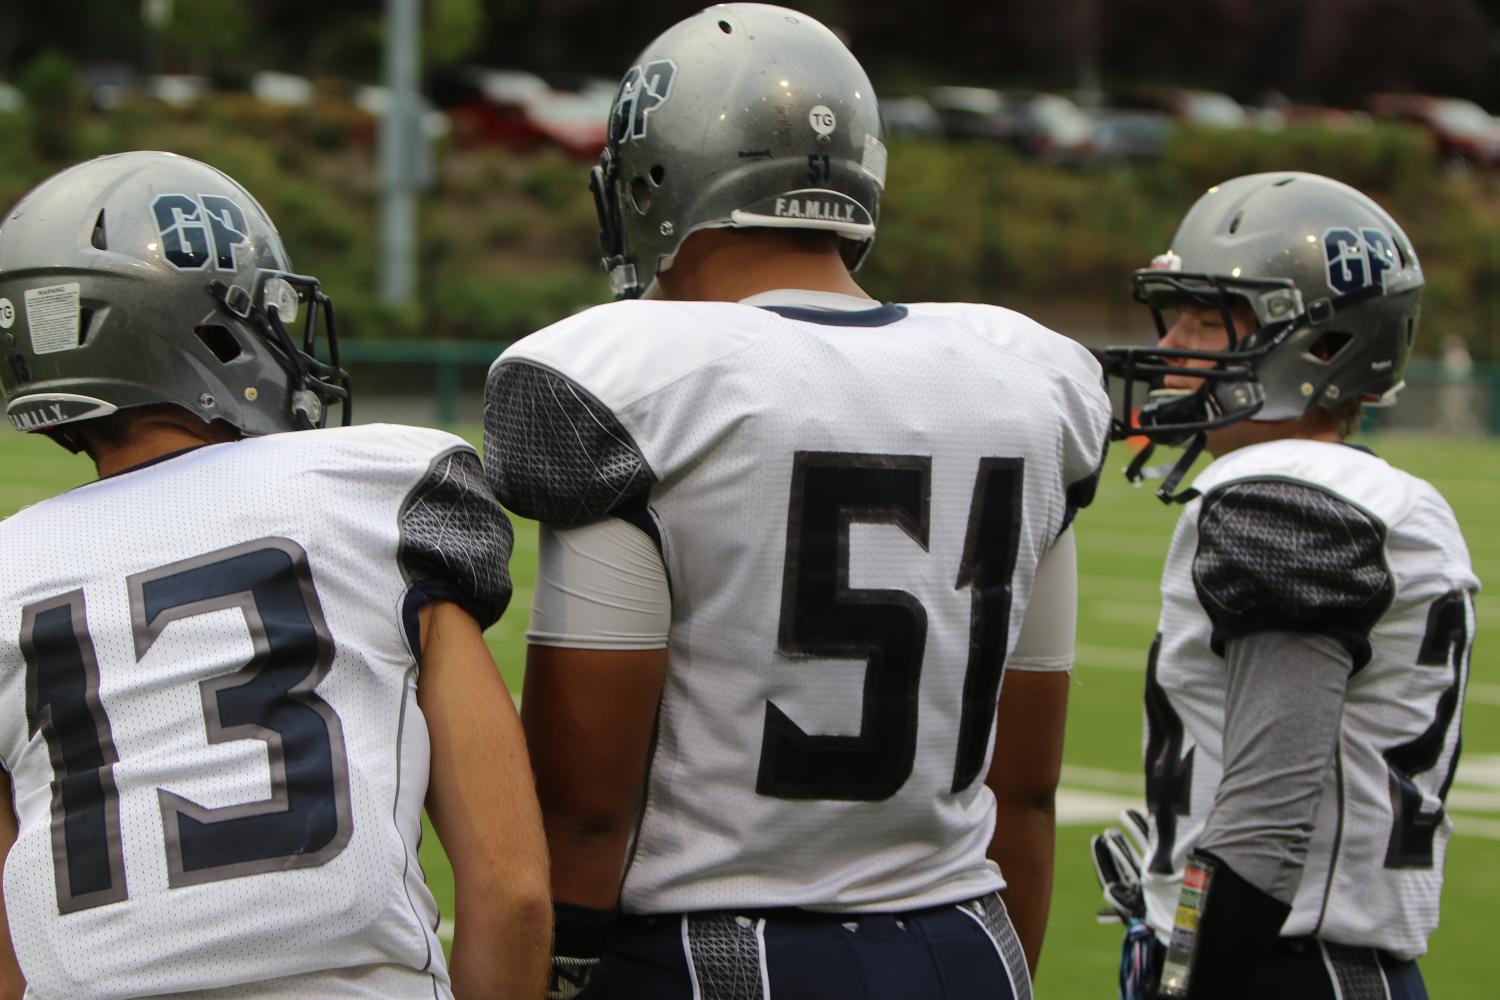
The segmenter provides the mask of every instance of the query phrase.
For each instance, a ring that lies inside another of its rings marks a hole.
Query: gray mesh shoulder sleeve
[[[520,515],[565,528],[595,521],[649,490],[656,480],[635,442],[609,409],[572,381],[554,371],[523,360],[503,360],[492,369],[485,388],[484,444],[487,474],[495,494],[506,507]]]
[[[513,591],[507,565],[514,540],[511,525],[486,483],[477,454],[467,446],[446,451],[435,458],[423,478],[409,494],[400,512],[399,562],[411,589],[422,601],[451,600],[465,608],[484,628],[501,618]]]
[[[1350,650],[1357,670],[1370,660],[1369,632],[1393,602],[1394,583],[1384,555],[1385,527],[1367,512],[1328,492],[1306,484],[1279,480],[1255,480],[1234,483],[1205,496],[1199,518],[1199,541],[1192,572],[1198,598],[1213,622],[1212,648],[1222,656],[1227,640],[1261,631],[1315,632],[1339,640]]]

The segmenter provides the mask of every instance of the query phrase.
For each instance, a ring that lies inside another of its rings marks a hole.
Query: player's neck
[[[1346,438],[1339,427],[1332,425],[1322,413],[1310,413],[1297,420],[1274,422],[1243,421],[1207,434],[1207,451],[1216,458],[1247,446],[1278,440],[1291,439],[1320,441],[1339,444]]]
[[[205,424],[201,431],[172,423],[154,423],[141,426],[119,443],[96,442],[91,447],[90,454],[95,463],[99,478],[105,478],[158,459],[164,456],[209,444],[232,440],[234,435],[225,433],[215,426]]]
[[[658,278],[665,298],[681,301],[737,301],[763,292],[789,288],[848,295],[861,298],[871,298],[852,278],[836,248],[808,247],[773,232],[748,234],[722,230],[709,230],[694,234],[682,247],[672,268]]]

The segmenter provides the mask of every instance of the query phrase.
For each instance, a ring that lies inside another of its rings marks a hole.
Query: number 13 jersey
[[[518,342],[493,366],[486,398],[486,468],[502,501],[516,511],[564,528],[610,515],[631,520],[657,541],[671,590],[668,668],[640,817],[622,889],[622,908],[637,913],[790,905],[829,910],[902,910],[974,898],[1004,884],[985,854],[994,822],[994,798],[985,786],[1000,673],[1028,604],[1038,562],[1094,489],[1109,417],[1098,366],[1082,347],[1010,311],[988,306],[927,304],[846,310],[722,303],[635,301],[597,307]]]
[[[0,524],[0,756],[13,784],[20,833],[4,867],[6,911],[31,998],[107,998],[180,993],[241,997],[450,996],[434,906],[416,858],[429,765],[427,728],[417,705],[417,609],[430,600],[458,601],[484,625],[498,618],[509,597],[510,528],[483,481],[474,450],[452,435],[415,428],[372,426],[274,435],[201,448],[88,485],[28,508]]]

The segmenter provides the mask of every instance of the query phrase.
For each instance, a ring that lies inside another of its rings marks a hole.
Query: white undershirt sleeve
[[[1058,538],[1039,562],[1030,601],[1015,646],[1007,660],[1007,669],[1027,671],[1069,671],[1074,664],[1077,603],[1076,539],[1071,525]]]
[[[540,526],[537,577],[527,641],[535,645],[604,650],[644,650],[665,648],[671,620],[671,603],[666,569],[661,554],[652,539],[641,529],[621,519],[612,517],[566,531]]]

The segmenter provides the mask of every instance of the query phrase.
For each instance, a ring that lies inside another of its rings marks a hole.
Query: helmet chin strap
[[[1155,496],[1165,504],[1186,503],[1197,497],[1200,493],[1192,487],[1177,493],[1175,489],[1206,447],[1206,432],[1200,431],[1192,436],[1181,456],[1166,475],[1161,484],[1155,492]],[[1148,441],[1126,468],[1125,473],[1127,480],[1134,485],[1139,485],[1146,478],[1145,465],[1156,448],[1155,442]]]

